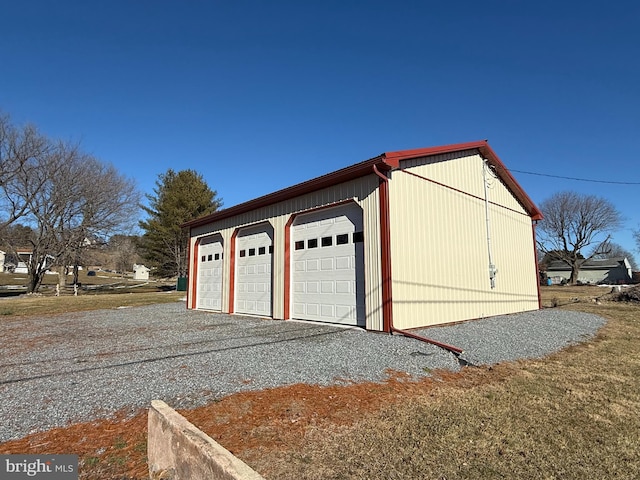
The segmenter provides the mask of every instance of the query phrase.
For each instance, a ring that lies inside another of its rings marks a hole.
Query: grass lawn
[[[67,286],[58,297],[54,296],[56,283],[58,279],[57,275],[45,275],[41,293],[34,295],[0,296],[0,316],[26,316],[33,316],[47,314],[58,314],[79,311],[148,305],[158,303],[167,303],[174,302],[185,296],[187,292],[162,291],[162,287],[167,287],[174,282],[153,281],[149,282],[136,280],[112,273],[98,272],[96,276],[87,276],[87,271],[80,271],[79,281],[84,288],[78,289],[78,295],[74,297],[72,288]],[[27,274],[20,274],[0,273],[0,286],[21,286],[27,284]],[[118,286],[116,290],[103,288],[109,286]]]
[[[566,349],[543,359],[506,363],[487,368],[467,367],[458,373],[436,372],[436,377],[417,382],[404,381],[400,374],[386,382],[334,386],[300,385],[232,395],[199,409],[182,412],[187,418],[270,480],[274,479],[640,479],[640,303],[611,302],[601,297],[609,290],[592,287],[542,287],[543,304],[601,315],[609,320],[594,340]],[[146,411],[132,418],[98,421],[45,432],[0,445],[0,453],[79,453],[81,460],[80,479],[148,479],[145,454]],[[16,315],[22,307],[16,303]],[[71,297],[65,301],[83,300]]]

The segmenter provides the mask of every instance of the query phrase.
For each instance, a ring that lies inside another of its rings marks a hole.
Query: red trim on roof
[[[486,141],[476,141],[472,142],[462,143],[417,149],[389,152],[385,153],[384,155],[388,162],[395,168],[399,168],[399,161],[408,159],[424,157],[459,151],[462,151],[482,148],[488,145]]]
[[[479,150],[483,157],[488,161],[489,165],[493,166],[497,175],[507,186],[524,208],[533,220],[542,220],[543,217],[541,212],[515,179],[504,164],[490,146],[486,140],[426,148],[385,153],[384,157],[393,168],[399,168],[400,161],[410,159],[468,150]]]
[[[410,159],[468,150],[478,150],[481,154],[495,169],[496,173],[507,186],[522,205],[533,220],[542,220],[542,214],[488,144],[486,140],[441,146],[384,153],[376,157],[313,179],[275,192],[185,223],[181,227],[197,227],[244,213],[338,184],[371,174],[374,164],[380,171],[385,171],[395,168],[399,168],[400,161]]]

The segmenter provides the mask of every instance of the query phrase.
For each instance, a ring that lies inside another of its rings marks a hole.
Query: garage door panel
[[[334,282],[332,281],[323,281],[321,284],[321,293],[326,294],[330,294],[334,293]]]
[[[340,256],[342,257],[337,257],[335,258],[336,264],[336,269],[339,270],[353,269],[355,267],[354,262],[355,258],[352,256]]]
[[[355,316],[354,315],[355,309],[354,308],[350,306],[340,305],[336,305],[336,316],[340,318],[351,319]]]

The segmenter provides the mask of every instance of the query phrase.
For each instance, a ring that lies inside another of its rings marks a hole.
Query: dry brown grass
[[[94,294],[82,293],[76,297],[71,295],[56,296],[28,295],[23,295],[19,297],[0,298],[0,322],[5,318],[14,316],[18,317],[59,314],[72,312],[123,307],[141,306],[160,303],[172,303],[185,296],[185,292],[130,292],[118,294]]]
[[[325,426],[308,430],[300,448],[274,453],[272,457],[250,458],[254,466],[269,477],[286,479],[391,478],[477,479],[494,478],[538,479],[543,478],[581,479],[590,478],[640,478],[640,332],[640,308],[634,305],[608,303],[604,305],[575,304],[572,309],[600,314],[611,320],[595,341],[563,351],[543,360],[501,365],[487,371],[468,370],[459,375],[472,381],[472,385],[459,386],[454,381],[384,406],[378,411],[365,416],[352,425]]]
[[[126,281],[131,280],[131,283],[134,283],[131,277],[124,276],[113,272],[98,271],[95,276],[88,276],[88,270],[82,270],[78,272],[78,281],[83,284],[89,284],[93,285],[106,284],[121,281]],[[22,285],[26,286],[28,281],[28,275],[26,274],[4,272],[0,272],[0,285]],[[45,274],[42,283],[45,287],[55,286],[59,279],[57,274]],[[67,283],[72,283],[72,276],[67,276]],[[135,283],[140,283],[140,281],[135,281]]]
[[[483,478],[533,479],[640,478],[640,305],[603,301],[601,305],[591,302],[595,287],[553,287],[542,289],[545,303],[555,297],[568,308],[602,315],[610,320],[594,341],[570,348],[541,360],[502,364],[491,368],[466,368],[459,373],[442,372],[434,379],[408,383],[401,374],[393,374],[387,383],[324,387],[299,385],[234,395],[193,411],[181,413],[268,478],[297,479],[478,479]],[[146,411],[133,418],[95,422],[38,434],[0,445],[0,453],[80,453],[82,479],[146,479],[144,439],[140,434]]]
[[[600,287],[595,285],[579,286],[572,286],[568,285],[562,286],[558,285],[541,287],[541,294],[543,307],[555,307],[562,306],[574,303],[587,303],[597,301],[610,293],[613,287]]]

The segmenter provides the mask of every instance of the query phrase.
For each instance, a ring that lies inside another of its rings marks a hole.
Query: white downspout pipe
[[[491,235],[489,211],[488,190],[488,186],[487,169],[489,168],[485,159],[483,159],[483,173],[484,195],[486,227],[487,237],[487,244],[489,267],[489,276],[491,289],[495,289],[495,278],[497,271],[496,267],[493,261],[491,243]]]

